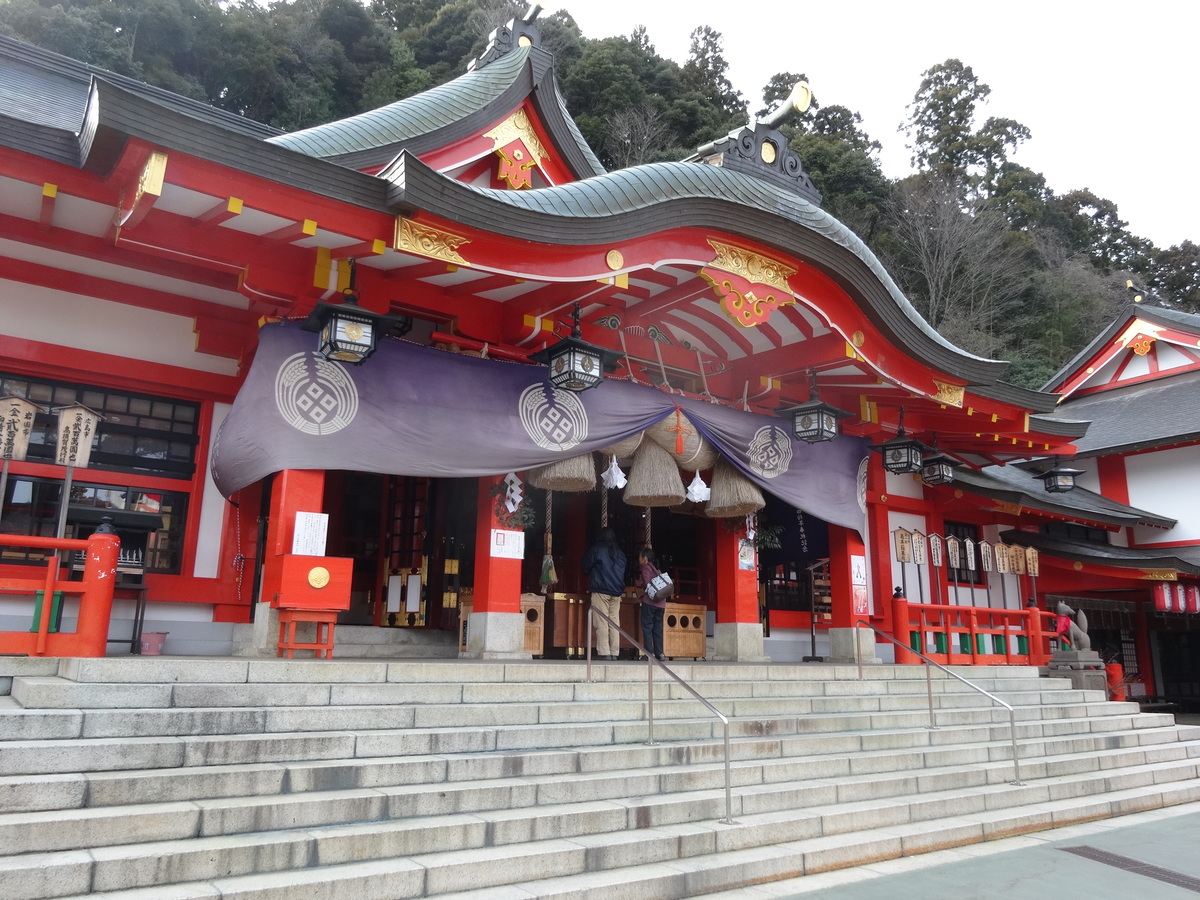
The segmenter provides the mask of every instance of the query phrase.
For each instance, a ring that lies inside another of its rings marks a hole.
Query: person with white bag
[[[641,600],[640,619],[644,644],[648,652],[660,661],[664,660],[663,649],[663,622],[666,603],[673,592],[673,585],[669,576],[657,569],[655,552],[648,547],[638,551],[639,573],[636,584],[641,590]]]

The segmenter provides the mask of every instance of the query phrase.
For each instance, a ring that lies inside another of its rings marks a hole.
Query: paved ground
[[[711,895],[707,900],[786,900],[792,898],[819,900],[1189,900],[1200,896],[1200,802],[1101,822],[1053,830],[1030,835]]]

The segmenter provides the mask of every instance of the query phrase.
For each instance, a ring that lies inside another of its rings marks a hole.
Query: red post
[[[828,525],[829,537],[832,615],[831,626],[838,628],[855,628],[857,621],[867,621],[870,615],[868,598],[864,596],[868,586],[855,584],[852,569],[852,558],[861,557],[865,564],[866,548],[858,533],[842,526]]]
[[[491,493],[494,487],[503,483],[504,476],[479,478],[477,517],[474,595],[472,613],[520,613],[522,559],[505,557],[502,548],[492,548],[496,540],[512,540],[514,529],[505,529],[496,516],[496,496]],[[531,552],[531,548],[526,546],[525,553]]]
[[[1049,660],[1049,652],[1046,648],[1047,644],[1048,633],[1043,630],[1044,612],[1038,608],[1034,607],[1026,610],[1028,618],[1026,626],[1029,634],[1029,664],[1035,666],[1045,666]]]
[[[321,470],[301,470],[291,469],[278,472],[272,483],[267,539],[263,562],[262,599],[274,603],[276,598],[283,590],[283,558],[291,553],[297,512],[322,512],[324,503],[325,472]]]
[[[83,657],[102,657],[106,654],[107,638],[110,624],[120,541],[115,534],[94,534],[87,538],[86,560],[83,576],[83,588],[78,617],[76,655]],[[51,605],[48,598],[43,604],[43,615]]]
[[[916,664],[921,662],[920,658],[910,651],[911,643],[911,636],[909,604],[908,598],[901,593],[893,594],[891,602],[891,609],[894,637],[904,645],[895,647],[895,659],[897,664]]]
[[[744,561],[741,542],[744,536],[740,530],[727,527],[724,522],[717,522],[714,526],[716,565],[717,622],[723,624],[758,624],[759,618],[757,556],[752,557],[755,565],[743,568]]]

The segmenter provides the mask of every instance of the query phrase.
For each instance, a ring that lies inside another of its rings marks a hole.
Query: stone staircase
[[[0,696],[0,893],[4,900],[94,895],[151,900],[230,898],[505,898],[681,898],[1199,800],[1200,727],[1177,726],[1169,714],[1147,714],[1022,666],[955,670],[1017,707],[1022,784],[1014,786],[1007,712],[954,680],[934,674],[937,729],[929,729],[924,669],[914,666],[868,665],[860,682],[855,667],[830,665],[671,664],[731,720],[733,825],[726,822],[722,724],[661,672],[655,679],[654,744],[647,743],[646,664],[623,662],[595,665],[591,684],[579,662],[304,660],[133,657],[83,660],[0,660],[0,691],[10,677],[10,696]]]

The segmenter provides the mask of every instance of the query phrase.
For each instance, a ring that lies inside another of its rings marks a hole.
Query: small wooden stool
[[[279,624],[279,636],[277,646],[277,655],[291,659],[297,649],[313,649],[317,658],[332,658],[334,646],[334,634],[338,609],[279,608],[278,612]],[[303,622],[316,622],[315,642],[297,642],[295,635],[297,624]]]

